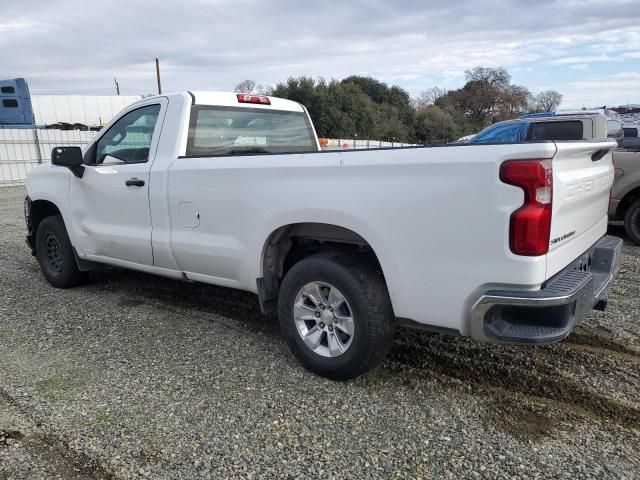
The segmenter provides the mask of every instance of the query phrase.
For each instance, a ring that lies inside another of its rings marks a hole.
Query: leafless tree
[[[504,67],[499,67],[495,68],[478,66],[465,71],[465,78],[467,82],[482,82],[500,90],[504,90],[510,85],[511,77]]]
[[[532,110],[540,112],[545,112],[552,111],[556,110],[561,103],[563,96],[559,92],[552,90],[547,90],[537,94],[533,97],[533,101]]]
[[[447,94],[447,90],[436,86],[431,88],[420,93],[418,97],[413,100],[414,108],[423,108],[430,105],[434,105],[438,100],[442,98]]]
[[[252,80],[245,80],[235,85],[234,91],[238,93],[245,93],[263,95],[271,95],[273,91],[272,87],[259,84]]]
[[[238,93],[254,93],[255,91],[256,86],[256,82],[252,80],[247,79],[239,83],[235,86],[234,91]]]

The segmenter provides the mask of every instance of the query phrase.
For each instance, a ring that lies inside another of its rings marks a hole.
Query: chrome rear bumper
[[[554,343],[567,337],[584,316],[594,308],[604,309],[608,290],[618,270],[623,240],[612,236],[605,236],[592,247],[563,270],[546,282],[541,290],[533,291],[501,290],[488,291],[477,300],[472,309],[471,322],[471,337],[481,341],[507,343]]]

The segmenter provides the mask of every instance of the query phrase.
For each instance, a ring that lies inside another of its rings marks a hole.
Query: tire
[[[47,217],[40,222],[36,232],[36,257],[45,278],[51,285],[57,288],[70,288],[84,283],[88,277],[88,272],[83,272],[78,269],[76,259],[62,217],[56,215]]]
[[[640,244],[640,198],[630,205],[625,214],[624,221],[624,225],[625,231],[628,236],[632,242],[636,244]]]
[[[359,257],[339,252],[333,253],[324,252],[307,257],[294,265],[284,277],[278,297],[278,314],[282,333],[296,358],[308,369],[321,376],[336,380],[345,380],[357,377],[373,368],[382,361],[391,346],[395,331],[395,321],[389,295],[383,278]],[[316,345],[315,349],[303,341],[303,334],[311,344]],[[318,306],[319,295],[322,299]],[[315,287],[320,287],[320,293]]]

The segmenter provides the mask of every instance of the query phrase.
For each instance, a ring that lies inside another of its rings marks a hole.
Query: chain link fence
[[[46,162],[50,162],[52,148],[56,146],[82,146],[86,144],[94,137],[96,132],[88,131],[27,128],[19,129],[0,129],[0,187],[5,186],[24,184],[28,171],[34,166]]]

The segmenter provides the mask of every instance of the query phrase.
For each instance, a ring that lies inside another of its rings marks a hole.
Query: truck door
[[[85,170],[82,178],[71,176],[70,199],[74,244],[80,255],[90,259],[113,259],[145,265],[153,265],[151,238],[152,226],[149,205],[149,191],[150,169],[155,157],[162,123],[167,105],[166,99],[155,99],[147,104],[137,105],[124,113],[97,139],[85,153]]]

